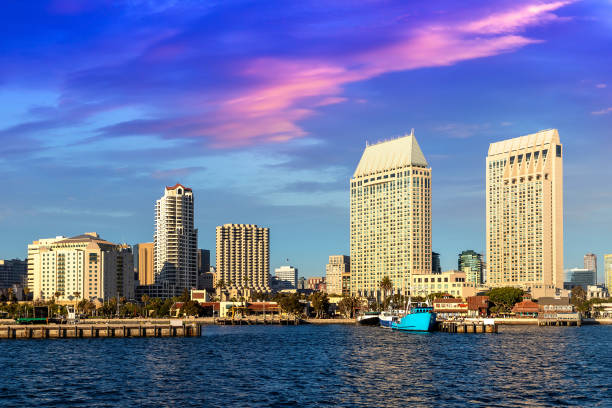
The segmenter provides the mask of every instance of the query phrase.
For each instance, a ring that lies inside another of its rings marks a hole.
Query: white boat
[[[398,322],[400,317],[396,314],[390,311],[383,311],[379,316],[379,318],[380,326],[386,328],[391,328],[393,322]]]

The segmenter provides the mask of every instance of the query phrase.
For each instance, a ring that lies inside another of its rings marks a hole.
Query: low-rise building
[[[539,310],[540,305],[532,300],[526,299],[514,305],[514,306],[511,312],[520,317],[537,317],[540,309]]]
[[[468,317],[483,317],[488,316],[488,311],[491,305],[491,303],[488,296],[470,296],[466,298],[468,305]]]
[[[326,282],[325,277],[311,277],[307,279],[307,289],[310,289],[316,291],[326,291]]]
[[[596,299],[606,299],[609,297],[609,293],[607,288],[605,286],[601,285],[588,285],[586,289],[587,299],[587,300]]]
[[[455,297],[466,298],[470,296],[474,296],[488,289],[473,282],[466,282],[466,272],[451,270],[440,273],[413,275],[411,278],[411,295],[426,297],[432,294],[443,293],[447,293]]]
[[[612,303],[610,302],[607,302],[603,303],[596,303],[591,306],[591,315],[596,318],[612,318]]]
[[[462,299],[458,298],[442,298],[440,299],[435,299],[433,303],[434,305],[434,311],[438,316],[442,318],[461,317],[467,317],[468,313],[468,303]]]

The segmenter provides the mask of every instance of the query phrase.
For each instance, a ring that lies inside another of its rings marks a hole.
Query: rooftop
[[[426,167],[428,164],[414,135],[414,129],[410,134],[394,139],[389,140],[366,146],[353,177],[358,177],[378,172],[412,165]]]
[[[536,133],[492,143],[490,145],[488,155],[495,155],[532,147],[555,143],[560,144],[560,138],[557,129],[549,129],[545,130],[542,130]]]
[[[182,187],[185,191],[190,191],[191,193],[192,189],[187,187],[186,187],[179,183],[178,183],[173,186],[169,187],[170,186],[166,186],[166,190],[174,190],[178,188],[178,187]]]

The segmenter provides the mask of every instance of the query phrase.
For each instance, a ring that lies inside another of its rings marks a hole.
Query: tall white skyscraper
[[[353,295],[380,297],[380,281],[388,276],[396,293],[410,294],[411,274],[430,274],[432,270],[431,223],[431,171],[413,133],[409,135],[367,146],[350,182],[350,258],[351,262],[350,289]]]
[[[154,237],[154,280],[158,295],[162,297],[169,297],[179,295],[186,289],[197,288],[197,229],[194,229],[194,200],[192,190],[178,183],[174,186],[165,188],[165,195],[156,202],[156,227]]]
[[[297,289],[298,269],[292,266],[286,265],[288,266],[282,266],[275,269],[275,277],[278,283],[281,287],[289,289]]]
[[[531,290],[534,297],[554,295],[563,285],[563,174],[562,147],[557,129],[552,129],[491,144],[486,161],[486,185],[487,283],[493,286],[516,286]]]

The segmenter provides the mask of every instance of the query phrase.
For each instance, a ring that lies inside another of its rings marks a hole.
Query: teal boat
[[[411,331],[430,332],[434,330],[436,323],[436,313],[434,312],[432,307],[422,307],[411,307],[408,313],[397,322],[392,322],[390,327],[394,330]]]

